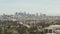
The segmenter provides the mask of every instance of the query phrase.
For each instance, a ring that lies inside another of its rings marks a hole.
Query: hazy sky
[[[35,12],[41,13],[39,12],[44,13],[48,15],[59,15],[60,17],[60,0],[0,0],[0,14],[4,14],[2,13],[9,14],[14,14],[16,12],[24,12],[24,11],[28,13],[37,13]]]

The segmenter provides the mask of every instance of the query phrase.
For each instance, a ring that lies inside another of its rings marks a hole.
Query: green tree
[[[20,34],[23,34],[27,28],[26,26],[20,25],[17,29]]]

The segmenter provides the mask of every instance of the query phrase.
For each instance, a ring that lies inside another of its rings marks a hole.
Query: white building
[[[50,26],[45,28],[46,34],[60,34],[60,25],[50,25]]]

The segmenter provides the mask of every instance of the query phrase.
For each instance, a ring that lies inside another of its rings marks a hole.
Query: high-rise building
[[[37,12],[36,15],[37,16],[39,16]]]
[[[45,14],[40,13],[41,18],[42,17],[45,17],[47,15]]]

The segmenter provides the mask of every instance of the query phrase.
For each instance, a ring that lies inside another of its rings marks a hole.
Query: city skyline
[[[0,0],[0,14],[4,14],[2,13],[9,14],[14,14],[16,12],[21,12],[34,13],[32,14],[39,13],[40,15],[40,12],[44,14],[56,16],[60,16],[60,0]]]

